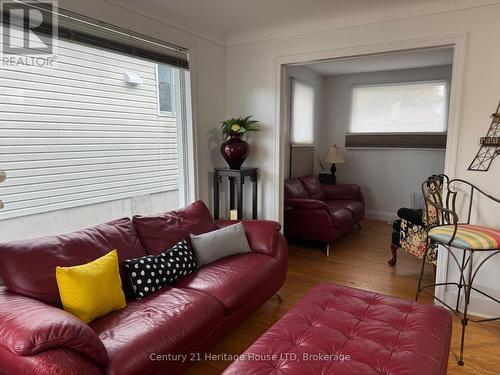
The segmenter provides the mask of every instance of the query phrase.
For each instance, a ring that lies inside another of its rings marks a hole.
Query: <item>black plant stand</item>
[[[235,209],[235,204],[237,201],[237,219],[239,220],[243,219],[243,191],[244,181],[246,177],[249,177],[252,184],[252,219],[257,220],[258,169],[256,168],[242,168],[238,170],[226,168],[214,168],[214,174],[213,178],[214,186],[214,218],[219,220],[219,188],[224,176],[228,178],[230,186],[230,210]]]

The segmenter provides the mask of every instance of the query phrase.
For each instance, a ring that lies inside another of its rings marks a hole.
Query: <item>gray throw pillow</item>
[[[251,251],[242,223],[238,223],[214,231],[199,235],[190,234],[193,249],[195,253],[199,267],[203,266],[225,257],[233,255],[252,252]]]

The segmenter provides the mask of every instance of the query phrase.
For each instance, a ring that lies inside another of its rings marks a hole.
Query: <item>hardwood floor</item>
[[[391,254],[389,249],[391,234],[390,225],[384,222],[369,220],[364,220],[361,230],[354,229],[333,244],[330,257],[326,257],[321,248],[315,248],[289,244],[289,269],[287,279],[281,293],[284,299],[280,304],[276,298],[272,298],[221,342],[211,352],[215,354],[221,353],[240,354],[292,307],[305,293],[317,283],[327,281],[409,299],[414,299],[420,263],[418,259],[403,252],[399,252],[397,265],[393,268],[386,263]],[[457,364],[460,340],[460,321],[454,317],[453,334],[449,363],[448,374],[500,374],[500,322],[484,323],[480,324],[470,323],[467,329],[465,356],[465,366],[461,367]],[[188,370],[186,374],[219,374],[231,363],[219,361],[220,362],[200,362]],[[425,276],[427,281],[431,281],[433,277],[432,267],[427,267]],[[422,295],[419,301],[431,304],[431,298]]]

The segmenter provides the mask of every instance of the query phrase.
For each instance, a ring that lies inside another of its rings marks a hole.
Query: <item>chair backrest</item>
[[[449,192],[447,192],[447,198],[444,200],[444,185],[448,186],[449,179],[446,175],[442,174],[430,176],[422,185],[422,191],[425,203],[425,209],[423,215],[423,221],[428,229],[441,225],[452,224],[453,215],[450,211],[447,205],[448,202]]]
[[[461,207],[465,208],[461,212],[463,219],[461,223],[470,224],[474,199],[476,195],[481,195],[496,203],[500,203],[500,199],[492,196],[469,182],[461,179],[453,179],[448,182],[447,189],[447,208],[457,213],[456,207],[457,197],[460,192],[460,194],[462,199],[460,199]]]
[[[473,202],[475,193],[480,194],[494,202],[500,204],[500,199],[492,196],[469,182],[461,179],[450,179],[444,175],[436,175],[428,178],[422,185],[422,190],[426,206],[424,222],[429,230],[437,226],[446,225],[452,225],[454,230],[446,245],[450,246],[453,242],[458,230],[459,218],[456,208],[457,196],[460,191],[464,194],[465,202],[468,202],[466,212],[466,219],[459,224],[470,224]],[[446,184],[446,194],[443,199],[443,189]]]

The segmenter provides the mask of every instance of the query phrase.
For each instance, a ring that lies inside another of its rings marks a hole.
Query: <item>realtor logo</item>
[[[18,2],[2,2],[2,28],[3,34],[2,41],[4,54],[26,55],[28,54],[32,55],[53,54],[53,45],[52,41],[55,31],[55,20],[52,2],[40,2],[36,1]]]
[[[53,1],[24,1],[20,2],[14,1],[1,1],[1,26],[2,35],[1,39],[2,62],[2,66],[51,66],[54,61],[54,56],[48,56],[54,54],[54,49],[57,33],[57,18],[54,12],[55,5]]]

